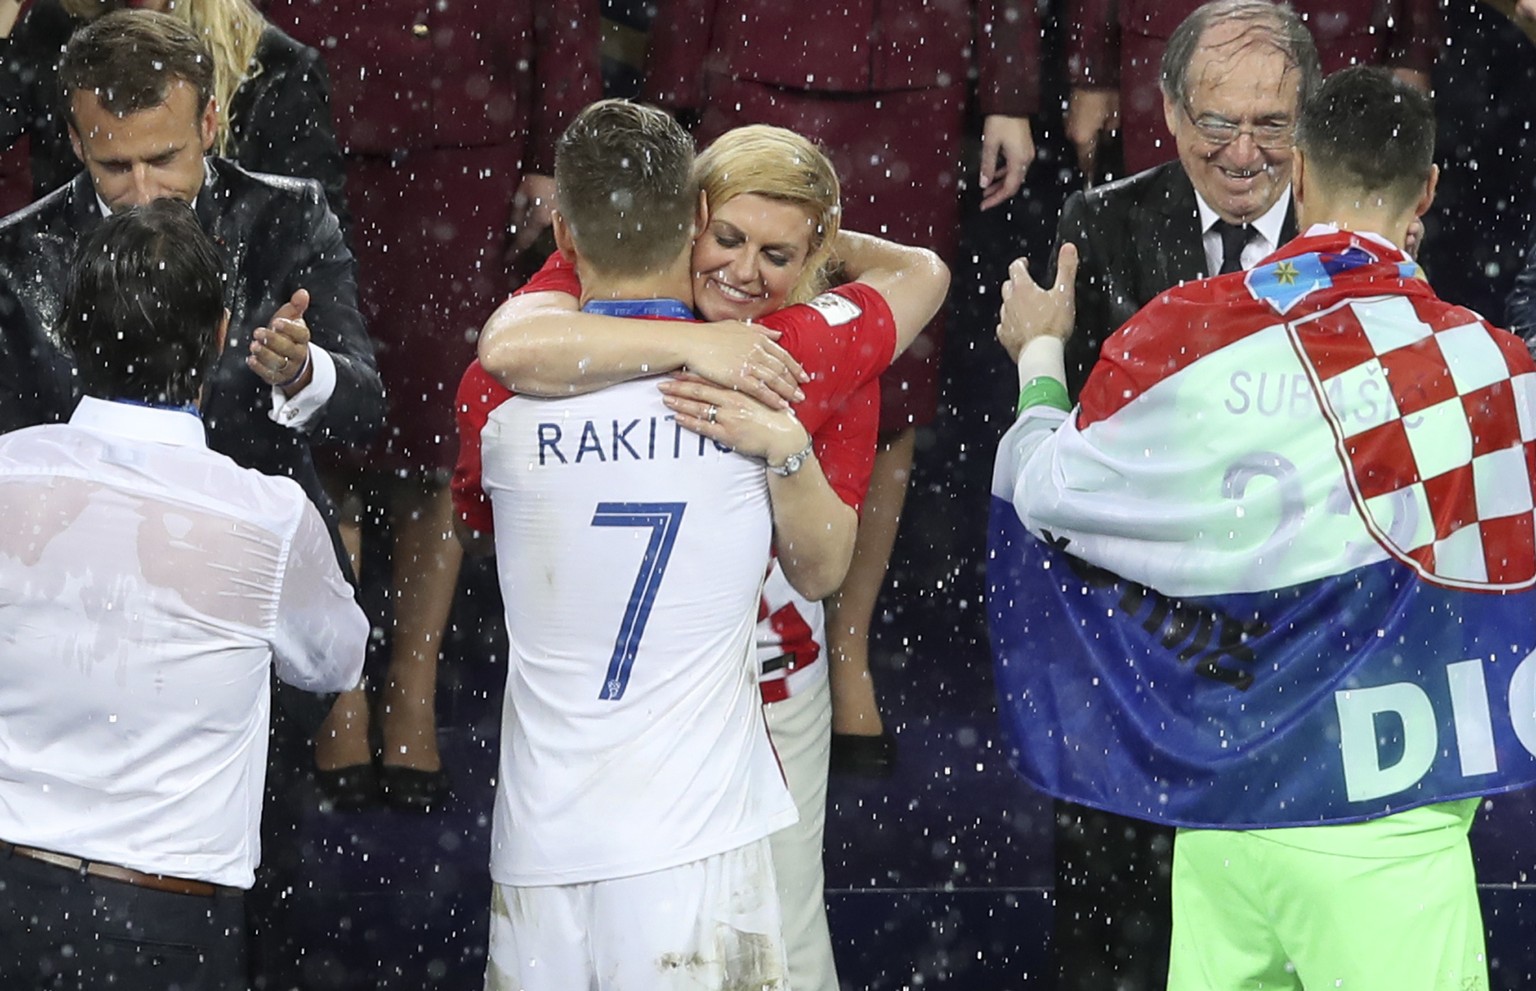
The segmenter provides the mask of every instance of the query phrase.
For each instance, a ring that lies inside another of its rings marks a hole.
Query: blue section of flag
[[[1251,828],[1357,821],[1424,804],[1524,787],[1536,779],[1536,602],[1531,594],[1487,594],[1431,585],[1394,560],[1373,563],[1345,574],[1264,592],[1173,599],[1075,558],[1064,540],[1026,531],[1010,501],[993,496],[988,601],[1001,715],[1014,763],[1025,778],[1051,795],[1130,816],[1184,826]]]
[[[1248,272],[1245,282],[1252,295],[1268,304],[1283,315],[1310,293],[1332,286],[1331,274],[1361,262],[1354,262],[1331,269],[1322,256],[1314,253],[1285,258],[1273,263],[1255,267]]]
[[[1324,269],[1330,276],[1336,276],[1350,269],[1360,267],[1378,262],[1378,258],[1358,246],[1351,246],[1339,252],[1325,252],[1309,256],[1319,258]]]

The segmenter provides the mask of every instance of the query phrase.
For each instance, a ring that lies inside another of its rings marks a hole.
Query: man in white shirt
[[[0,645],[0,987],[244,988],[245,942],[243,891],[253,884],[268,732],[270,673],[301,689],[323,693],[352,686],[359,676],[369,626],[335,560],[325,523],[296,482],[243,468],[207,448],[198,406],[228,323],[218,254],[185,203],[162,199],[106,218],[82,243],[61,320],[61,341],[72,351],[85,396],[67,423],[26,428],[0,439]]]

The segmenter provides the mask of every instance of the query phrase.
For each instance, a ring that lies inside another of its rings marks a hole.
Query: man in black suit
[[[1075,281],[1076,328],[1065,347],[1066,381],[1074,400],[1108,336],[1160,292],[1186,281],[1247,269],[1298,233],[1290,201],[1291,142],[1301,106],[1320,80],[1318,57],[1311,35],[1289,7],[1264,0],[1214,0],[1193,12],[1172,35],[1160,67],[1163,108],[1178,159],[1125,179],[1070,196],[1058,224],[1058,246],[1074,244],[1080,259]],[[1166,986],[1171,923],[1169,886],[1173,830],[1065,802],[1057,802],[1054,940],[1060,987],[1066,991],[1160,991]]]
[[[1319,81],[1318,57],[1309,32],[1290,9],[1264,0],[1217,0],[1198,9],[1174,32],[1160,67],[1164,114],[1178,160],[1068,198],[1058,225],[1058,243],[1075,243],[1081,256],[1076,283],[1077,321],[1067,354],[1069,386],[1075,394],[1098,355],[1101,342],[1154,296],[1176,284],[1250,266],[1297,234],[1290,198],[1291,142],[1300,104]]]
[[[75,246],[109,213],[166,196],[189,202],[222,256],[230,315],[229,345],[217,364],[204,409],[210,446],[246,467],[296,478],[323,512],[330,510],[310,459],[310,440],[362,441],[379,427],[384,394],[357,301],[354,260],[316,182],[251,174],[209,154],[218,120],[212,93],[212,58],[197,35],[168,15],[123,10],[96,20],[73,36],[60,69],[72,142],[86,169],[69,184],[0,222],[0,431],[67,419],[79,397],[71,359],[60,347],[56,328]]]

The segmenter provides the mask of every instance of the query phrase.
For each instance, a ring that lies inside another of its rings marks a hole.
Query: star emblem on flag
[[[1321,255],[1308,253],[1257,266],[1249,271],[1245,281],[1253,296],[1264,301],[1279,313],[1284,314],[1309,295],[1332,285],[1330,272]]]

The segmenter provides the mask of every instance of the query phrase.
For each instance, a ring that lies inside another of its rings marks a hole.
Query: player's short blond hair
[[[836,171],[826,154],[812,141],[787,129],[765,125],[751,125],[733,129],[720,136],[696,159],[695,174],[712,211],[739,195],[754,194],[801,207],[815,224],[806,267],[787,300],[791,303],[805,302],[825,288],[832,244],[841,222],[840,186]]]

